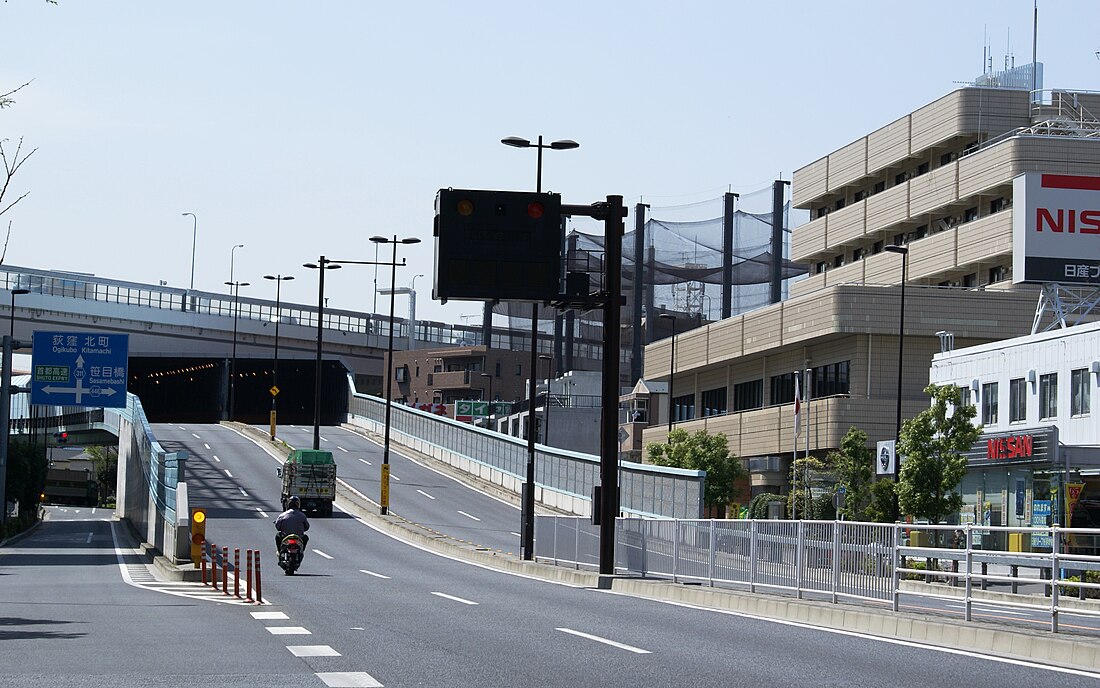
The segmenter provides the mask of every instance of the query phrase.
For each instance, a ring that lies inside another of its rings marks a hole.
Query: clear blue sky
[[[89,272],[106,277],[187,287],[191,274],[192,212],[199,218],[195,288],[216,291],[229,279],[231,247],[237,243],[234,278],[253,283],[242,294],[275,297],[263,273],[294,274],[298,279],[283,286],[283,300],[316,303],[316,273],[300,266],[320,256],[373,261],[371,234],[417,236],[425,242],[406,251],[412,266],[398,270],[397,283],[405,286],[417,273],[418,316],[450,322],[480,311],[480,304],[431,302],[433,200],[439,187],[533,189],[536,152],[502,146],[503,136],[577,140],[580,149],[545,153],[543,188],[561,192],[567,203],[590,203],[613,193],[661,208],[716,198],[725,190],[749,193],[974,79],[981,71],[986,40],[998,70],[1010,49],[1018,66],[1032,60],[1032,0],[887,2],[490,2],[277,2],[270,0],[155,2],[111,0],[11,0],[0,4],[0,92],[33,80],[0,115],[0,137],[38,150],[12,183],[8,198],[31,192],[2,222],[13,221],[6,264]],[[1045,65],[1045,86],[1100,91],[1100,2],[1039,2],[1039,58]],[[325,280],[331,307],[371,311],[374,268],[349,266]]]

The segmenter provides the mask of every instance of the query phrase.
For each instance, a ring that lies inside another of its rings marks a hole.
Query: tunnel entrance
[[[138,396],[150,422],[216,423],[228,418],[230,360],[221,359],[131,357],[129,361],[128,391]],[[265,425],[269,422],[272,405],[272,360],[238,359],[235,365],[233,419],[244,423]],[[279,361],[277,407],[279,424],[312,424],[314,420],[315,362],[298,360]],[[320,424],[336,425],[344,420],[348,404],[348,381],[346,368],[339,361],[323,361]]]

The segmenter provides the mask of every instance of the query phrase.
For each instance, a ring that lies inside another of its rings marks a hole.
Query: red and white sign
[[[1013,283],[1100,284],[1100,177],[1035,173],[1026,173],[1013,179]]]

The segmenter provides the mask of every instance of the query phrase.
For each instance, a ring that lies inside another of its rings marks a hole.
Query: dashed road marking
[[[359,458],[359,460],[369,466],[373,464],[372,463],[362,458]]]
[[[437,499],[435,497],[422,490],[418,489],[417,488],[417,492],[426,497],[432,500],[433,500]]]
[[[383,685],[366,672],[323,672],[314,674],[319,678],[330,688],[382,688]]]
[[[274,635],[311,635],[311,632],[306,628],[299,626],[268,626],[264,628]]]
[[[285,620],[289,618],[284,612],[278,611],[266,611],[264,612],[251,612],[251,616],[255,619],[260,620]]]
[[[224,469],[224,471],[229,478],[234,478],[228,469]]]
[[[322,557],[331,560],[335,558],[329,555],[328,554],[316,549],[311,550]]]
[[[597,636],[567,628],[557,628],[556,630],[605,644],[614,647],[632,652],[638,654],[648,654],[652,652],[640,648]]]
[[[369,570],[365,570],[361,569],[360,572],[379,578],[384,579],[391,579],[391,577],[375,572]]]
[[[478,605],[479,603],[469,600],[440,592],[433,591],[431,594],[439,597],[462,603],[468,605]]]
[[[330,646],[326,645],[304,645],[300,646],[287,646],[287,648],[295,657],[338,657],[342,655]]]
[[[475,521],[481,521],[481,519],[463,511],[459,510],[460,511],[456,512],[471,519]]]
[[[341,446],[337,446],[337,448],[338,450],[343,452],[348,453],[348,450],[344,448]]]

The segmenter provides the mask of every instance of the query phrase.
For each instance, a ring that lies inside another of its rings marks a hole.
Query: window
[[[965,210],[963,222],[970,222],[974,221],[978,219],[978,207],[972,207]]]
[[[853,198],[853,202],[858,202],[863,200],[869,195],[867,191],[861,190],[854,193]]]
[[[763,406],[763,380],[759,379],[753,381],[734,384],[733,411],[739,411],[760,408]]]
[[[960,406],[964,407],[972,405],[971,393],[972,389],[968,386],[959,386],[960,400]]]
[[[939,163],[940,167],[946,166],[952,162],[954,158],[954,154],[950,153],[945,153],[940,156]]]
[[[1024,378],[1010,379],[1010,412],[1009,423],[1022,422],[1026,420],[1027,396],[1026,381]]]
[[[852,261],[854,262],[862,259],[865,255],[866,251],[862,248],[854,248],[852,252]]]
[[[884,191],[886,182],[882,181],[876,183],[873,188],[873,193],[875,194],[880,193]]]
[[[1039,379],[1039,414],[1040,420],[1053,418],[1057,417],[1057,373],[1043,374]]]
[[[900,173],[894,176],[894,185],[897,186],[902,184],[907,181],[906,174],[904,173]]]
[[[816,217],[819,218],[825,217],[828,213],[828,207],[822,207],[817,209]]]
[[[494,376],[499,378],[501,374],[501,362],[497,361],[498,362],[495,362]]]
[[[673,416],[673,421],[676,422],[690,420],[695,417],[694,396],[693,394],[674,397],[672,406]]]
[[[879,240],[875,242],[872,247],[872,254],[878,254],[884,251],[884,241]]]
[[[814,397],[820,397],[849,394],[849,360],[817,367],[812,369],[813,376],[812,380],[813,384],[812,391]],[[807,391],[803,390],[804,397]]]
[[[770,380],[770,404],[774,405],[790,403],[794,401],[794,380],[796,375],[801,375],[797,371],[780,375],[772,376]],[[802,396],[806,397],[806,390],[802,387],[801,392]]]
[[[420,367],[418,363],[415,366],[415,377],[418,378],[420,377]]]
[[[982,385],[982,421],[983,425],[995,425],[998,421],[998,383],[987,383]]]
[[[1071,372],[1071,414],[1075,416],[1089,415],[1090,411],[1090,378],[1088,369],[1076,369]]]
[[[827,264],[825,261],[821,261],[815,264],[815,274],[821,274],[827,271]]]
[[[928,225],[920,225],[913,233],[913,240],[921,239],[928,235]]]
[[[723,415],[727,413],[727,388],[723,387],[715,389],[703,391],[701,395],[702,413],[703,417],[712,416]]]
[[[989,278],[988,283],[991,284],[1003,281],[1005,280],[1005,268],[1002,266],[996,266],[989,269]]]
[[[916,174],[921,175],[925,174],[930,170],[930,165],[927,161],[918,166]]]
[[[835,210],[839,210],[844,208],[846,203],[845,198],[840,198],[842,199],[838,199],[835,203]]]
[[[521,376],[522,374],[522,364],[516,364],[515,369],[515,375],[517,376]]]
[[[995,199],[990,202],[989,209],[990,214],[996,213],[1006,208],[1006,203],[1005,198],[1001,197]]]
[[[834,267],[838,268],[844,266],[844,256],[845,255],[841,254],[834,257],[833,263]]]
[[[967,288],[975,288],[977,285],[977,277],[976,273],[972,273],[965,275],[962,279],[962,287]]]

